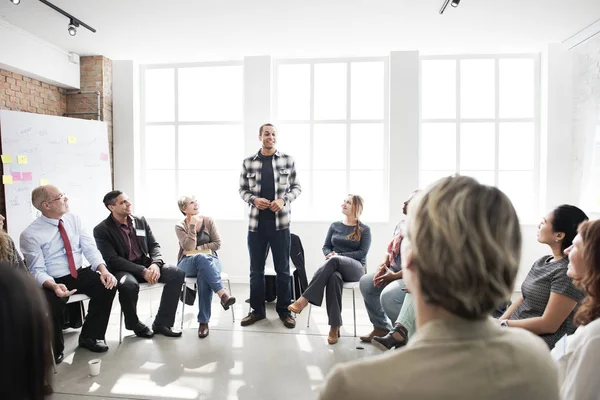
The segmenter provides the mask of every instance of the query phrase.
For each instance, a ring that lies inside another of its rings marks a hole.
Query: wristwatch
[[[506,319],[500,321],[500,326],[505,327],[509,327],[508,322],[508,320]]]

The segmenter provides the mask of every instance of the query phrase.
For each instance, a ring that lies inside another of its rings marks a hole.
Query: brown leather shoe
[[[385,336],[388,332],[388,330],[382,328],[378,328],[374,327],[374,328],[368,335],[364,335],[359,337],[361,342],[363,342],[370,343],[375,336],[381,337]]]
[[[248,315],[241,320],[241,326],[245,327],[254,324],[254,323],[266,318],[264,315],[259,315],[254,312],[250,312]]]
[[[224,310],[228,310],[236,301],[236,298],[226,293],[224,293],[221,297],[221,298],[220,302]]]
[[[291,329],[295,328],[296,324],[296,323],[295,319],[290,315],[292,314],[283,314],[279,317],[283,324],[286,328]]]
[[[209,334],[209,328],[208,323],[200,323],[198,330],[198,337],[200,338],[204,338],[208,336]]]

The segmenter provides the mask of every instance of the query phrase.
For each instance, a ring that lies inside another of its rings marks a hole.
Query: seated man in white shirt
[[[69,296],[76,292],[88,295],[91,299],[89,305],[88,313],[79,338],[79,346],[94,352],[104,352],[108,350],[105,340],[105,335],[116,290],[117,280],[107,269],[100,253],[96,247],[93,237],[83,230],[80,218],[69,212],[68,197],[55,186],[48,185],[35,188],[32,192],[32,205],[43,214],[31,223],[20,235],[20,246],[31,274],[44,289],[52,316],[54,340],[53,349],[56,363],[60,363],[63,357],[64,341],[60,321],[61,315]],[[91,267],[82,265],[82,254],[91,263]]]

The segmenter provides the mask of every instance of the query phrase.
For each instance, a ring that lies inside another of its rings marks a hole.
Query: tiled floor
[[[297,327],[293,330],[286,329],[277,317],[273,303],[267,306],[268,319],[246,328],[240,326],[239,321],[249,310],[243,300],[248,294],[248,285],[233,285],[233,294],[237,296],[239,303],[235,305],[236,323],[232,323],[231,312],[223,310],[214,298],[210,337],[201,340],[197,338],[196,305],[185,309],[183,338],[173,339],[157,336],[152,339],[139,339],[128,330],[122,344],[118,344],[120,310],[117,297],[114,302],[107,338],[110,349],[107,353],[99,355],[76,347],[79,331],[65,331],[65,361],[60,365],[55,376],[53,400],[89,399],[214,399],[265,400],[300,399],[307,400],[316,398],[315,391],[334,364],[381,353],[369,344],[363,344],[353,336],[352,300],[350,291],[344,291],[344,326],[341,339],[336,345],[328,345],[326,339],[328,328],[325,308],[313,307],[310,328],[306,328],[308,309],[297,317]],[[147,301],[152,301],[154,312],[158,306],[160,290],[141,292],[138,309],[142,320],[148,324],[152,322]],[[357,291],[357,335],[369,332],[371,327],[361,298]],[[95,377],[89,375],[88,361],[94,358],[102,358],[101,374]],[[181,319],[181,302],[176,321],[179,326]]]

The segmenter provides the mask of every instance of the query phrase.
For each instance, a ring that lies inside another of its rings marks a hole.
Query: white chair
[[[140,283],[139,286],[139,292],[160,288],[164,287],[166,285],[163,283],[156,283],[152,285],[148,283]],[[119,338],[119,344],[121,344],[123,338],[122,333],[123,327],[124,315],[122,310],[121,308],[120,315]],[[150,299],[148,302],[149,305],[150,317],[152,317],[152,302]]]
[[[74,294],[70,296],[69,297],[66,304],[77,303],[79,303],[90,299],[90,297],[84,294]],[[56,374],[57,372],[55,358],[53,350],[53,344],[51,343],[50,345],[53,364],[54,373]],[[84,317],[83,306],[82,308],[80,304],[81,318],[82,324],[84,321]]]
[[[344,282],[343,285],[343,289],[351,290],[352,292],[353,308],[353,321],[354,333],[354,337],[356,337],[356,312],[355,295],[355,291],[360,288],[359,287],[359,282]],[[307,322],[307,328],[309,327],[312,304],[309,303],[308,315]]]
[[[184,285],[188,286],[193,287],[193,289],[197,291],[197,278],[192,276],[190,277],[186,277],[185,280]],[[230,297],[232,295],[230,279],[227,273],[221,272],[220,276],[223,283],[227,282],[228,289]],[[181,323],[181,329],[183,329],[184,318],[184,314],[186,295],[187,291],[185,289],[183,293],[184,298],[183,299]],[[230,307],[232,314],[232,321],[235,322],[234,306]]]

